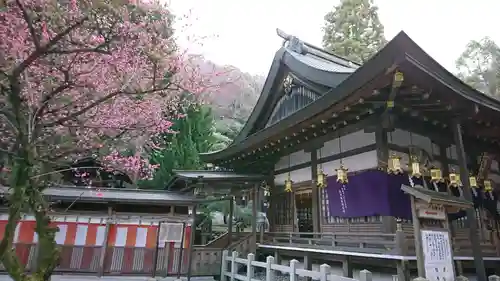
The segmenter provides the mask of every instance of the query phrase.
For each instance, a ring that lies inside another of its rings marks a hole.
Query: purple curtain
[[[361,172],[360,174],[349,176],[349,182],[345,185],[336,181],[336,176],[328,177],[326,190],[328,194],[329,206],[331,216],[343,217],[347,218],[379,215],[399,217],[405,219],[411,219],[411,212],[409,196],[401,191],[401,184],[409,184],[408,175],[390,175],[384,172],[376,170]]]

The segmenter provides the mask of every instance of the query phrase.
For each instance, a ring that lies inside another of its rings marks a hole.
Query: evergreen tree
[[[199,153],[209,152],[216,143],[216,139],[214,136],[214,123],[211,108],[197,103],[188,103],[190,104],[181,110],[184,116],[175,121],[172,130],[176,132],[162,135],[163,140],[166,144],[166,147],[160,150],[153,150],[149,151],[151,163],[159,165],[158,171],[156,171],[152,180],[141,182],[142,188],[163,189],[173,175],[172,171],[177,169],[180,170],[195,170],[202,169],[204,165],[200,159]]]
[[[486,37],[479,41],[472,40],[467,44],[466,48],[456,62],[456,66],[459,72],[458,75],[463,81],[480,91],[488,95],[498,98],[500,98],[500,48],[491,38]]]
[[[384,34],[384,28],[378,16],[378,7],[373,4],[373,0],[341,0],[341,3],[330,12],[325,15],[325,25],[323,28],[324,33],[323,38],[323,47],[337,55],[341,56],[356,62],[361,63],[366,61],[386,44],[386,40]]]

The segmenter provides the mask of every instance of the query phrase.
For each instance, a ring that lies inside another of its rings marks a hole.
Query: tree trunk
[[[8,274],[16,281],[34,280],[41,281],[49,280],[51,275],[57,264],[59,253],[55,240],[56,228],[50,226],[50,219],[47,214],[48,210],[48,205],[42,195],[42,193],[34,181],[30,180],[33,167],[31,159],[32,154],[29,148],[21,147],[16,154],[13,164],[12,172],[9,183],[12,194],[9,199],[9,206],[8,210],[9,216],[8,222],[5,228],[4,238],[0,244],[0,258]],[[36,222],[36,226],[35,230],[38,235],[38,248],[36,260],[32,265],[36,267],[36,270],[30,270],[34,273],[30,276],[24,273],[25,266],[18,260],[14,247],[13,242],[15,234],[15,230],[21,216],[21,212],[27,210],[35,215]]]

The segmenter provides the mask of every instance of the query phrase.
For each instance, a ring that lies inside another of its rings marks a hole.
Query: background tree
[[[387,42],[384,35],[384,28],[378,16],[378,8],[373,4],[373,0],[341,0],[340,4],[334,7],[333,11],[326,14],[324,18],[325,22],[323,29],[323,47],[333,53],[359,63],[363,63],[384,46]]]
[[[164,133],[159,136],[167,145],[161,149],[149,149],[151,164],[160,166],[155,172],[152,180],[142,181],[141,186],[146,188],[163,189],[172,177],[172,171],[177,169],[188,170],[196,170],[201,169],[205,166],[200,159],[199,154],[210,151],[217,141],[214,135],[214,121],[211,108],[202,104],[189,101],[179,109],[179,115],[170,129],[175,133]]]
[[[8,0],[0,13],[0,128],[0,146],[7,159],[2,165],[8,167],[7,179],[11,190],[8,207],[9,218],[0,247],[0,259],[8,273],[14,280],[48,280],[57,264],[59,254],[55,239],[57,228],[50,225],[49,208],[42,194],[51,173],[44,173],[59,164],[59,160],[83,155],[99,149],[110,154],[106,159],[109,164],[120,164],[126,169],[135,171],[142,177],[150,177],[156,167],[137,154],[123,158],[119,151],[124,143],[138,140],[139,145],[159,134],[171,131],[173,116],[164,116],[165,109],[175,114],[181,92],[205,93],[222,86],[211,84],[210,77],[201,77],[200,71],[176,46],[171,27],[172,16],[166,6],[150,1],[143,5],[140,1],[101,0],[57,1]],[[14,232],[22,211],[33,213],[35,217],[39,248],[35,270],[30,275],[26,274],[13,249]],[[162,143],[153,143],[150,147],[161,147]]]
[[[465,82],[480,91],[488,95],[498,98],[500,98],[500,48],[490,37],[486,37],[478,41],[472,40],[467,44],[466,48],[456,62],[456,66],[458,70],[458,76]]]

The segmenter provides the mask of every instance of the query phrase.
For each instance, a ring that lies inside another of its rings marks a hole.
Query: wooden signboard
[[[455,280],[453,261],[450,238],[449,234],[447,230],[440,231],[432,230],[422,230],[421,233],[426,279],[430,281],[451,281]]]

